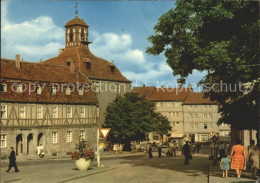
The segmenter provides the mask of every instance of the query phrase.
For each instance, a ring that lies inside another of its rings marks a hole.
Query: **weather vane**
[[[76,4],[74,8],[75,8],[75,15],[78,16],[77,6],[78,4],[76,1]]]

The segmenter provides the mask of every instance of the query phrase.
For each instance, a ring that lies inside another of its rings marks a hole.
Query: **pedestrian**
[[[161,158],[162,146],[161,141],[158,145],[158,157]]]
[[[176,146],[175,142],[172,142],[172,151],[175,158],[176,156]]]
[[[219,150],[220,160],[222,159],[225,153],[225,145],[223,141],[222,140],[219,146]]]
[[[117,147],[115,143],[113,146],[113,153],[117,153]]]
[[[123,149],[123,144],[121,144],[120,143],[119,148],[120,153],[122,153]]]
[[[150,143],[148,143],[147,146],[149,157],[149,158],[153,158],[152,151],[152,144]]]
[[[237,139],[236,141],[236,145],[235,145],[232,147],[230,159],[231,159],[231,169],[232,169],[236,170],[237,176],[237,178],[240,178],[241,176],[242,170],[244,169],[245,159],[245,150],[244,146],[241,145],[241,140]]]
[[[43,146],[44,145],[40,144],[40,157],[43,158],[44,157],[44,153]]]
[[[37,153],[39,158],[40,158],[41,150],[41,148],[39,144],[37,147]]]
[[[228,175],[228,172],[230,168],[230,163],[229,165],[230,160],[227,156],[227,154],[224,154],[222,158],[220,163],[220,167],[223,172],[223,178],[226,177],[227,179]]]
[[[251,169],[252,173],[252,178],[255,179],[259,168],[259,150],[257,146],[255,145],[255,141],[253,140],[251,140],[250,143],[249,151],[247,160],[250,162]]]
[[[116,144],[116,150],[118,154],[120,151],[120,149],[119,144]]]
[[[18,167],[17,169],[16,159],[15,152],[13,147],[10,148],[11,152],[9,158],[8,156],[9,160],[9,167],[7,171],[6,169],[6,171],[8,174],[10,170],[13,166],[15,170],[15,172],[19,172]]]
[[[188,165],[189,164],[190,152],[190,146],[188,145],[188,141],[186,141],[186,143],[182,148],[182,153],[185,157],[185,163],[183,164]]]

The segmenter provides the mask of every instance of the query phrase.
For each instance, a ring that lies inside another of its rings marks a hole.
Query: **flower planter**
[[[87,160],[84,158],[80,158],[80,159],[75,161],[76,166],[78,169],[78,170],[82,171],[86,170],[90,167],[91,163],[91,160]]]

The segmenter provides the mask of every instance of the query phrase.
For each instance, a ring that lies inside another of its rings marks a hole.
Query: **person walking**
[[[241,176],[242,170],[244,169],[245,159],[245,150],[244,146],[241,145],[241,140],[237,139],[239,140],[236,140],[236,145],[235,145],[232,147],[230,159],[231,159],[231,169],[232,169],[236,170],[237,176],[237,178],[240,178]]]
[[[158,157],[161,158],[162,146],[161,141],[158,145]]]
[[[225,153],[225,145],[223,141],[222,140],[219,146],[219,150],[220,160],[224,157]]]
[[[176,146],[175,142],[172,142],[172,146],[173,156],[176,157]]]
[[[40,157],[43,158],[44,158],[44,153],[43,146],[44,145],[40,144]]]
[[[251,140],[250,143],[248,156],[247,161],[249,161],[251,166],[252,176],[253,180],[254,179],[256,178],[259,167],[259,150],[257,146],[255,145],[255,141],[253,140]]]
[[[11,152],[9,158],[8,156],[9,160],[9,167],[7,171],[6,169],[6,171],[8,174],[10,170],[13,166],[15,170],[15,172],[19,172],[18,168],[17,167],[16,160],[15,151],[14,153],[14,148],[12,147],[10,148]]]
[[[185,157],[185,161],[184,165],[188,165],[189,164],[190,150],[190,146],[188,145],[188,141],[186,141],[186,143],[182,148],[182,153]]]
[[[223,178],[226,177],[227,179],[228,175],[228,172],[230,168],[230,166],[229,161],[230,161],[228,157],[227,158],[227,154],[224,154],[221,160],[220,165],[221,170],[223,170]]]
[[[149,158],[153,158],[152,151],[152,144],[150,143],[148,143],[147,146],[149,157]]]
[[[40,159],[41,149],[40,145],[39,144],[37,147],[37,154]]]

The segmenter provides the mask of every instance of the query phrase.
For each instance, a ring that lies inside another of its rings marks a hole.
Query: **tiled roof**
[[[148,98],[151,96],[155,88],[156,87],[153,86],[149,87],[135,87],[133,88],[133,92],[138,94],[143,97]]]
[[[190,89],[188,88],[164,88],[146,87],[134,87],[133,92],[139,93],[142,96],[146,96],[147,99],[151,101],[157,102],[162,101],[184,101],[190,91]]]
[[[66,23],[65,27],[77,25],[85,26],[88,27],[87,23],[82,19],[81,19],[76,16],[75,18],[71,20]]]
[[[90,79],[95,79],[108,80],[126,82],[131,82],[131,81],[125,78],[117,68],[115,65],[113,72],[111,69],[111,62],[108,61],[104,59],[97,57],[91,53],[88,47],[86,46],[80,46],[78,47],[69,47],[65,48],[63,52],[59,55],[56,57],[40,62],[43,64],[64,65],[66,65],[69,58],[73,60],[75,63],[75,67],[81,71],[85,75]],[[86,64],[88,61],[91,65],[89,69],[87,69]]]
[[[84,92],[84,96],[79,96],[77,91],[72,92],[71,95],[66,95],[64,91],[57,91],[56,95],[51,95],[51,86],[53,83],[64,84],[68,84],[72,83],[74,84],[78,83],[79,85],[84,84],[91,84],[91,81],[86,77],[80,73],[76,71],[73,73],[70,72],[70,68],[65,66],[59,66],[43,64],[35,63],[21,62],[21,69],[16,68],[14,60],[1,59],[1,82],[4,82],[8,84],[8,89],[6,93],[4,92],[1,93],[1,101],[11,101],[32,102],[55,103],[77,103],[81,104],[86,103],[98,103],[96,93],[92,91]],[[16,93],[16,91],[12,91],[12,87],[13,83],[24,83],[26,86],[28,88],[30,83],[38,84],[42,85],[46,83],[45,87],[44,87],[41,95],[34,93],[36,92],[31,92],[27,89],[25,93]]]
[[[216,104],[216,102],[210,100],[210,98],[205,98],[204,94],[201,92],[190,92],[187,97],[183,104]]]

